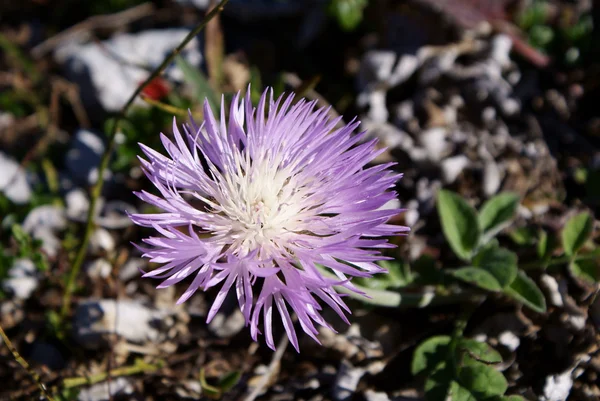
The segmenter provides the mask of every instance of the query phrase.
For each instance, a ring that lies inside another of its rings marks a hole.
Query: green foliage
[[[443,231],[451,247],[456,255],[463,260],[470,260],[474,250],[478,246],[480,238],[480,228],[475,209],[471,206],[458,194],[445,190],[440,190],[437,199],[437,205]]]
[[[522,271],[519,271],[515,279],[505,291],[507,295],[537,312],[542,313],[546,311],[546,302],[543,294],[535,282]]]
[[[588,283],[592,284],[596,283],[600,281],[600,265],[597,260],[584,259],[582,260],[574,260],[569,264],[569,268],[571,272],[575,277],[579,278]]]
[[[546,307],[544,298],[542,293],[533,280],[518,269],[518,257],[514,252],[499,246],[498,241],[492,238],[511,223],[519,204],[519,198],[516,194],[508,193],[502,193],[490,199],[483,205],[479,214],[458,194],[443,190],[438,194],[438,209],[443,231],[451,247],[459,258],[470,262],[469,266],[462,267],[448,272],[452,277],[471,284],[488,291],[503,292],[510,297],[539,312],[545,311]],[[519,235],[518,240],[522,242],[528,242],[533,240]],[[549,245],[545,238],[546,244],[542,246],[544,252],[552,252],[546,249]]]
[[[221,398],[224,394],[233,388],[239,381],[241,377],[241,371],[233,371],[225,374],[218,380],[217,384],[213,385],[208,383],[205,377],[205,372],[203,368],[201,368],[199,376],[199,380],[202,388],[203,394],[212,399],[217,399]]]
[[[461,280],[472,284],[489,291],[501,291],[502,287],[496,278],[490,273],[484,269],[477,267],[465,267],[454,270],[451,273],[453,276]]]
[[[587,213],[582,213],[571,218],[565,225],[562,232],[562,245],[566,255],[572,258],[583,246],[591,234],[593,227],[593,218]]]
[[[219,97],[210,84],[206,76],[197,67],[193,66],[182,57],[178,56],[175,60],[177,65],[183,73],[185,81],[190,87],[193,95],[193,100],[196,102],[206,98],[214,114],[217,113],[220,108],[220,101]]]
[[[74,401],[78,400],[80,389],[76,388],[65,388],[60,391],[60,393],[55,395],[54,397],[59,401]]]
[[[329,12],[337,21],[342,30],[349,31],[356,29],[363,19],[363,14],[364,10],[368,4],[368,0],[331,0],[329,7]]]
[[[515,215],[518,208],[520,199],[517,194],[506,192],[495,196],[484,203],[478,216],[481,231],[483,232],[484,237],[484,243],[488,241],[485,238],[490,239],[496,235],[497,233],[510,224]]]
[[[500,354],[487,344],[456,335],[456,337],[444,336],[435,336],[426,340],[415,349],[411,365],[411,371],[413,375],[426,375],[425,388],[426,399],[434,401],[448,399],[455,401],[471,400],[476,401],[491,401],[503,396],[508,386],[507,382],[503,375],[492,366],[503,361]]]
[[[567,65],[574,65],[580,62],[583,56],[589,51],[593,49],[592,35],[593,31],[593,17],[589,14],[585,14],[577,18],[572,18],[573,22],[568,22],[568,18],[552,18],[549,3],[545,1],[537,0],[532,2],[529,7],[525,8],[517,18],[517,25],[526,33],[529,44],[541,51],[554,57],[559,61]]]
[[[41,247],[41,241],[33,239],[26,233],[23,230],[20,225],[14,224],[11,228],[13,238],[17,244],[17,256],[21,258],[27,258],[32,260],[39,271],[49,271],[49,266],[46,256],[40,251]]]
[[[387,270],[387,274],[380,274],[370,278],[358,278],[353,281],[367,288],[382,290],[404,287],[412,283],[414,278],[408,263],[401,261],[394,260],[392,261],[383,261],[379,262],[379,265]]]
[[[474,265],[489,272],[498,282],[501,288],[503,289],[510,285],[516,277],[518,268],[517,266],[518,258],[516,254],[508,249],[499,247],[497,243],[493,243],[481,250],[475,257],[473,261]]]

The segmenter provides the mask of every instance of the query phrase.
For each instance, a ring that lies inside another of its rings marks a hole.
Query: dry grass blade
[[[50,401],[54,401],[54,399],[49,393],[46,387],[42,382],[40,377],[31,367],[28,363],[18,352],[0,325],[0,335],[16,361],[25,369],[35,382],[43,395]]]
[[[39,58],[51,51],[61,43],[66,40],[78,37],[82,39],[86,38],[90,35],[92,31],[100,28],[111,29],[121,28],[124,25],[150,15],[156,10],[152,3],[148,2],[117,13],[104,15],[93,16],[51,37],[34,47],[31,52],[33,57]]]

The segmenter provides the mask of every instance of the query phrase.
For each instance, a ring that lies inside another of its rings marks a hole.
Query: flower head
[[[147,160],[140,159],[145,173],[160,193],[160,197],[144,191],[136,194],[144,201],[161,209],[161,213],[132,215],[131,219],[138,225],[154,228],[161,236],[145,238],[144,256],[162,266],[143,275],[164,280],[157,288],[168,287],[190,276],[194,278],[177,303],[184,302],[197,291],[220,285],[220,290],[208,314],[208,322],[215,316],[229,291],[235,288],[240,308],[255,340],[260,332],[259,323],[262,319],[267,344],[273,349],[272,324],[273,309],[277,307],[290,342],[299,349],[290,310],[294,311],[303,330],[318,342],[315,324],[330,327],[321,315],[322,305],[328,305],[346,322],[345,312],[350,312],[333,286],[338,285],[357,291],[350,281],[350,277],[366,277],[385,271],[374,262],[385,259],[380,250],[391,246],[384,237],[408,231],[407,227],[389,225],[387,221],[401,210],[383,208],[397,196],[390,189],[401,175],[389,170],[391,163],[366,167],[382,150],[375,150],[375,141],[363,142],[364,133],[354,134],[360,122],[354,121],[338,129],[341,118],[329,120],[327,107],[315,110],[315,102],[302,99],[293,105],[293,95],[276,99],[266,91],[255,109],[248,94],[243,100],[238,94],[232,101],[228,119],[222,102],[220,121],[216,120],[208,103],[204,104],[204,122],[199,126],[193,123],[183,126],[183,135],[173,121],[174,142],[161,134],[161,139],[168,157],[142,144]]]

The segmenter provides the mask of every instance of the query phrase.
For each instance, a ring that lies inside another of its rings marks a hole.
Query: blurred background
[[[234,400],[442,400],[456,382],[471,394],[453,392],[452,400],[600,400],[600,301],[596,300],[600,275],[596,243],[600,194],[600,72],[599,1],[583,0],[230,0],[157,79],[152,79],[125,114],[112,144],[110,133],[116,117],[136,89],[218,2],[205,0],[0,0],[0,325],[31,367],[24,369],[4,343],[0,348],[0,400],[39,400],[41,382],[57,400],[191,400],[208,398]],[[394,222],[412,227],[410,236],[392,240],[399,247],[390,253],[389,274],[357,283],[383,296],[368,302],[349,300],[353,313],[350,326],[331,318],[339,332],[321,331],[322,346],[301,337],[301,354],[283,345],[277,353],[251,341],[233,296],[209,326],[204,323],[214,292],[197,294],[184,305],[174,306],[186,284],[159,290],[139,273],[149,266],[132,244],[151,232],[132,225],[125,212],[148,211],[131,192],[151,187],[140,170],[138,141],[160,150],[159,132],[170,135],[174,115],[184,123],[188,110],[201,120],[204,97],[217,110],[223,93],[226,102],[249,85],[255,102],[268,85],[278,94],[294,91],[349,121],[357,115],[364,130],[388,149],[375,162],[393,161],[404,176],[397,185],[399,203],[408,210]],[[467,375],[463,355],[453,373],[440,368],[451,339],[462,338],[476,368]],[[93,186],[97,184],[100,160],[113,147],[94,205],[90,243],[83,241]],[[83,242],[82,268],[69,281]]]

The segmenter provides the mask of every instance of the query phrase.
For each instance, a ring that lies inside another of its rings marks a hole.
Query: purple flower
[[[208,322],[215,316],[229,291],[233,288],[253,339],[257,339],[261,314],[267,345],[274,349],[272,330],[273,310],[278,310],[288,337],[298,351],[298,342],[289,310],[295,311],[302,330],[318,342],[315,324],[330,327],[320,313],[326,303],[348,324],[344,311],[351,313],[334,288],[337,284],[360,293],[350,282],[350,277],[366,277],[385,271],[374,262],[386,259],[379,251],[392,247],[384,237],[408,232],[409,228],[387,224],[389,219],[402,210],[383,207],[397,196],[391,189],[401,175],[388,170],[392,163],[366,167],[382,150],[375,150],[375,141],[362,143],[365,133],[353,134],[360,122],[354,121],[341,128],[336,128],[341,118],[329,120],[327,107],[315,110],[315,102],[302,100],[293,105],[293,95],[273,100],[272,92],[263,94],[257,107],[253,108],[249,94],[244,99],[234,96],[227,120],[222,102],[220,121],[215,119],[207,101],[204,105],[204,122],[198,127],[193,121],[180,132],[174,120],[173,126],[174,142],[161,134],[167,157],[141,144],[147,160],[140,159],[145,173],[160,193],[160,197],[144,191],[137,194],[142,200],[160,209],[161,213],[132,215],[131,219],[138,225],[154,228],[160,235],[143,240],[151,247],[141,249],[151,262],[163,264],[143,276],[164,279],[158,288],[168,287],[190,276],[194,279],[177,303],[183,303],[199,289],[206,290],[220,284],[220,290],[208,314]]]

